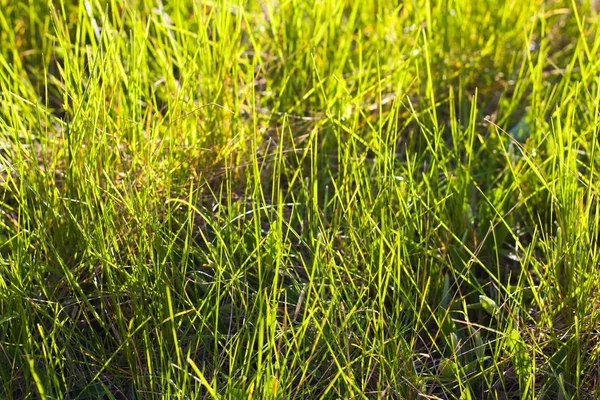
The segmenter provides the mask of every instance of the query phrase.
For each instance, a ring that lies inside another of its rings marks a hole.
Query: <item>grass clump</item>
[[[598,398],[599,253],[598,138],[600,91],[599,39],[594,4],[571,1],[480,2],[470,1],[361,2],[322,0],[180,2],[0,1],[0,260],[0,397],[8,399],[43,398],[113,399],[148,398]]]

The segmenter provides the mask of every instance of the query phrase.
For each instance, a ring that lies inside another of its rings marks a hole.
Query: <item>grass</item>
[[[495,399],[523,398],[592,399],[600,397],[600,311],[598,142],[600,115],[600,36],[594,4],[572,0],[371,2],[332,0],[132,2],[0,0],[0,397],[6,399],[300,398]]]

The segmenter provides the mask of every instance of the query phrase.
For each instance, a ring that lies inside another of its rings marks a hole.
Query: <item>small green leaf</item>
[[[458,378],[459,376],[460,369],[456,362],[450,359],[446,358],[440,361],[440,375],[444,378],[450,379],[454,378]]]
[[[519,332],[514,328],[507,337],[507,346],[512,358],[512,363],[516,373],[520,380],[520,385],[525,385],[528,378],[533,373],[532,368],[531,358],[527,350],[526,345]]]
[[[499,312],[500,310],[496,302],[490,298],[484,295],[480,295],[479,297],[480,303],[484,310],[489,314],[493,316],[496,316]]]

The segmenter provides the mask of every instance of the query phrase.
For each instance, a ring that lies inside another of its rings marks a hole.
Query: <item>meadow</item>
[[[130,0],[0,0],[0,399],[600,399],[600,205],[599,201],[600,51],[598,3],[576,0],[206,0],[198,1]]]

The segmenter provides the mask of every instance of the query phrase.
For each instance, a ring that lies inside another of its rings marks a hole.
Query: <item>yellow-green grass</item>
[[[591,2],[526,0],[358,1],[329,0],[193,1],[0,1],[0,399],[388,398],[495,399],[521,398],[592,399],[600,397],[598,322],[600,317],[598,126],[600,118],[600,39],[596,12]]]

